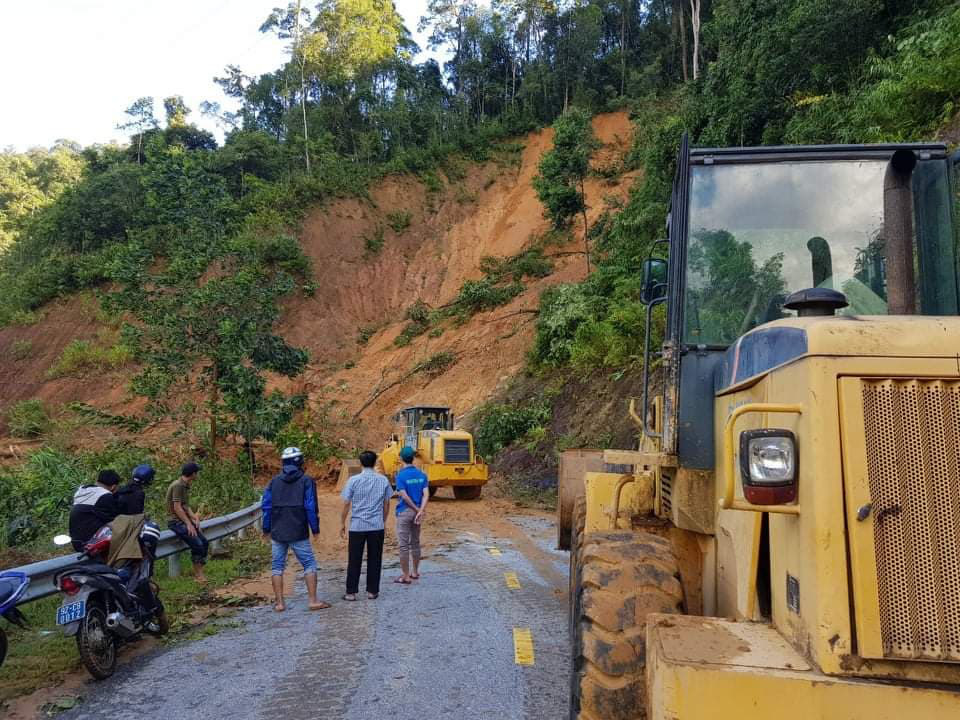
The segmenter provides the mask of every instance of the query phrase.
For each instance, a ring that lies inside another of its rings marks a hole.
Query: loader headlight
[[[796,448],[796,439],[794,433],[785,429],[755,429],[742,432],[740,436],[740,465],[745,500],[754,504],[780,504],[793,502],[796,498],[798,458]]]

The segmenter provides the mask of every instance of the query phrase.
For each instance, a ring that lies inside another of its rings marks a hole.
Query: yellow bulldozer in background
[[[393,417],[397,427],[379,455],[378,468],[393,484],[396,473],[402,465],[398,454],[405,445],[416,451],[416,463],[428,477],[430,498],[442,487],[452,486],[455,498],[465,500],[479,499],[483,486],[488,480],[488,465],[476,454],[473,437],[469,432],[455,429],[455,418],[450,408],[442,406],[414,406],[402,409]],[[338,488],[344,487],[347,477],[360,472],[359,461],[353,460],[343,462]]]
[[[570,625],[573,654],[570,717],[575,720],[688,720],[748,718],[867,720],[960,718],[960,330],[956,223],[957,161],[939,144],[711,149],[690,149],[685,138],[681,147],[662,260],[652,253],[643,265],[647,328],[643,401],[629,412],[641,430],[639,451],[610,450],[562,461],[558,509],[560,544],[571,549]],[[667,307],[655,390],[650,347],[661,304]]]

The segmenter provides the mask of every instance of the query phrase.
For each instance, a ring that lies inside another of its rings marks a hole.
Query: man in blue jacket
[[[288,446],[281,454],[282,472],[273,478],[263,495],[262,502],[263,532],[272,542],[272,583],[275,596],[274,611],[281,612],[286,609],[283,592],[283,574],[285,569],[288,550],[292,549],[303,568],[309,599],[309,610],[316,610],[331,607],[326,603],[317,600],[317,567],[309,536],[310,530],[315,536],[319,530],[315,482],[303,469],[304,459],[300,449]]]

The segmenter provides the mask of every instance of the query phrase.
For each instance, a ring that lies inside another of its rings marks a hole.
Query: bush
[[[298,448],[303,452],[306,459],[316,462],[323,462],[338,455],[338,448],[336,444],[328,439],[316,428],[327,426],[325,414],[319,420],[313,417],[309,411],[305,411],[301,417],[290,422],[274,437],[274,444],[278,452],[287,447],[293,446]]]
[[[364,236],[364,243],[366,251],[371,254],[376,254],[380,252],[384,245],[384,227],[378,225],[371,235]]]
[[[119,368],[132,361],[133,355],[130,349],[122,344],[117,344],[107,347],[100,346],[91,341],[83,340],[73,340],[63,351],[58,359],[47,371],[47,376],[51,379],[80,374],[93,370],[104,371]]]
[[[12,434],[21,437],[38,437],[42,435],[49,429],[51,422],[46,408],[40,399],[32,399],[19,402],[10,407],[6,413],[6,420]]]
[[[550,421],[552,413],[549,403],[544,400],[520,408],[499,404],[487,405],[480,410],[478,420],[474,432],[478,452],[487,458],[491,458],[501,450],[524,438],[533,431],[544,426]]]
[[[407,229],[408,229],[412,221],[412,212],[403,210],[405,211],[398,211],[387,213],[387,223],[393,231],[399,234],[403,233]]]
[[[27,358],[31,355],[33,346],[31,341],[27,339],[15,340],[11,345],[11,356],[16,360],[23,360]]]
[[[518,282],[513,282],[505,286],[498,286],[490,277],[475,281],[465,281],[453,303],[456,307],[458,313],[462,315],[470,315],[504,305],[523,292],[523,285]]]

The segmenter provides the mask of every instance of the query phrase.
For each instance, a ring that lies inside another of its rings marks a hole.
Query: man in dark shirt
[[[308,609],[315,610],[331,607],[326,603],[317,600],[317,567],[310,539],[310,531],[315,535],[319,533],[315,481],[303,471],[304,458],[300,450],[290,446],[281,453],[282,472],[273,478],[262,497],[262,518],[264,535],[272,541],[272,581],[275,597],[274,609],[279,613],[286,609],[283,591],[283,579],[288,551],[292,549],[302,566],[309,599]]]
[[[201,469],[197,463],[191,461],[182,466],[180,478],[171,483],[166,494],[168,521],[168,527],[190,548],[195,580],[200,583],[207,583],[204,569],[210,545],[202,532],[199,519],[189,506],[189,495],[191,487]]]
[[[75,493],[69,517],[69,532],[74,549],[79,552],[98,530],[111,522],[116,518],[118,511],[115,494],[121,478],[114,470],[104,470],[99,473],[96,484],[81,486]]]

